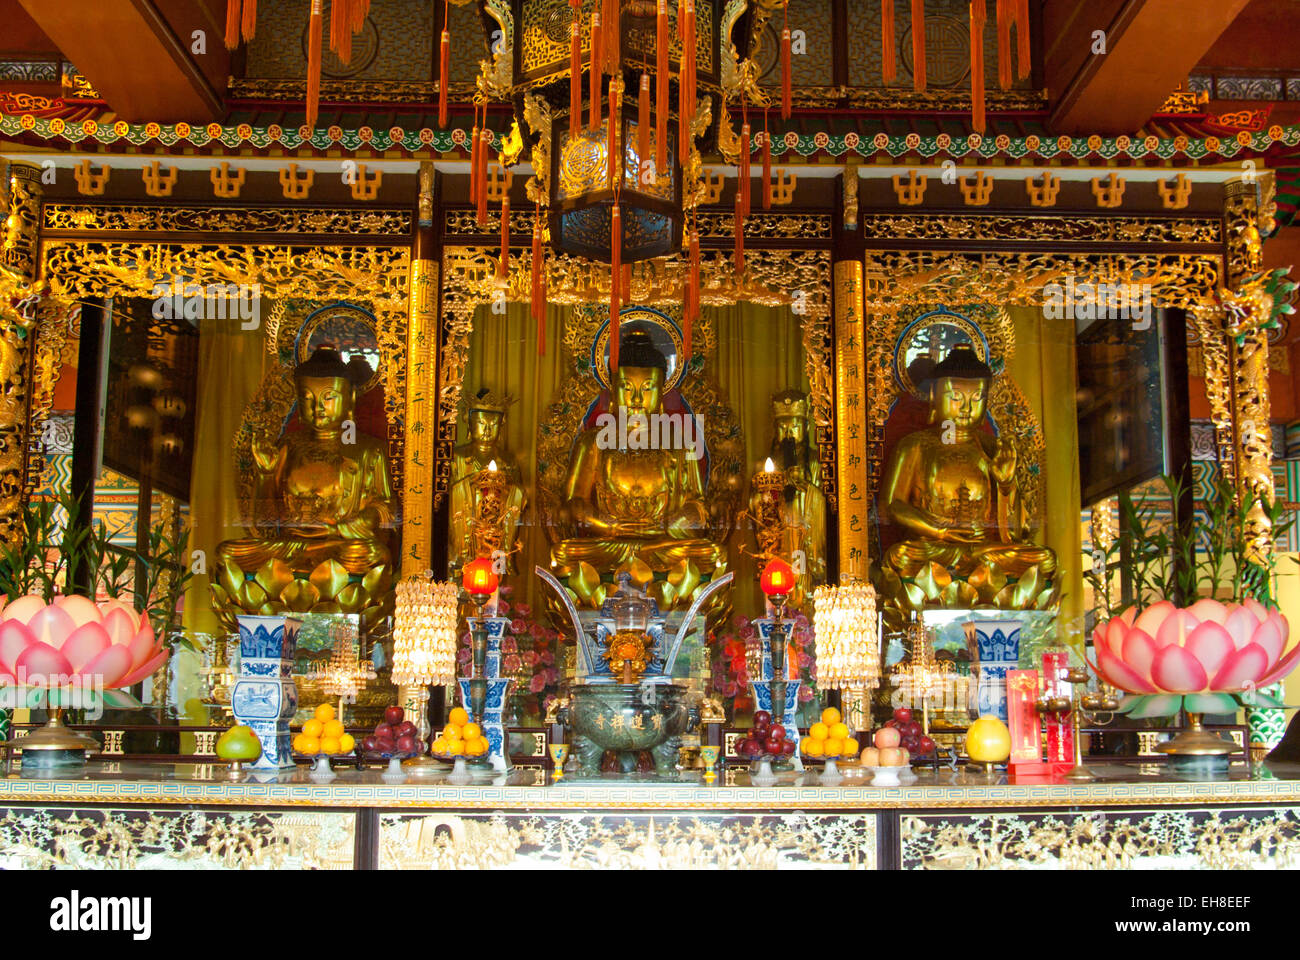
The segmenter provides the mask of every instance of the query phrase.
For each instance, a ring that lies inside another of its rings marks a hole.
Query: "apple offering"
[[[751,760],[770,760],[785,756],[792,756],[795,751],[795,741],[787,739],[786,729],[780,724],[774,723],[769,712],[760,710],[755,713],[754,722],[749,735],[740,741],[736,749],[740,757]]]
[[[907,751],[910,756],[919,759],[933,757],[936,751],[935,741],[923,732],[921,725],[914,717],[913,711],[906,707],[898,707],[893,711],[893,715],[883,729],[892,729],[898,732],[898,741],[895,745]]]
[[[362,740],[362,751],[367,758],[389,759],[393,757],[404,758],[416,756],[422,753],[422,744],[416,727],[410,720],[405,720],[403,708],[394,705],[386,708],[383,721],[376,725],[372,734]]]

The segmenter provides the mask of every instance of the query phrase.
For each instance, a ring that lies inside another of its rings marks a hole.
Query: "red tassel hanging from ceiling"
[[[537,352],[540,357],[545,355],[546,326],[545,321],[545,304],[543,294],[543,280],[545,267],[542,243],[542,214],[540,204],[536,204],[532,238],[532,251],[531,268],[532,272],[531,295],[531,312],[536,324]]]
[[[248,42],[254,38],[257,18],[257,0],[243,0],[241,34],[243,41]]]
[[[449,3],[444,0],[444,22],[440,40],[439,75],[439,126],[443,128],[447,127],[449,119],[449,70],[450,48],[449,15]]]
[[[604,11],[602,15],[603,34],[602,45],[604,57],[604,67],[610,74],[617,74],[620,63],[620,25],[619,8],[620,0],[604,0]]]
[[[651,126],[650,113],[650,78],[648,73],[643,71],[641,75],[640,88],[638,103],[638,132],[637,169],[636,173],[638,188],[644,164],[650,159],[650,130]]]
[[[885,84],[892,84],[896,78],[896,47],[895,24],[895,0],[882,0],[881,26],[882,38],[882,79]]]
[[[498,273],[498,278],[507,279],[509,271],[510,207],[508,195],[503,195],[501,209],[500,232],[500,255]]]
[[[734,270],[737,276],[743,274],[744,268],[743,206],[743,199],[738,191],[735,202],[734,225]]]
[[[227,0],[227,12],[224,39],[225,46],[228,50],[232,50],[239,44],[240,18],[240,0]]]
[[[318,115],[322,57],[323,0],[312,0],[309,24],[308,69],[306,99],[306,112],[305,123],[308,128],[314,129]]]
[[[998,49],[998,67],[999,85],[1001,89],[1006,90],[1011,86],[1013,70],[1011,60],[1011,40],[1012,6],[1015,0],[996,0],[997,31]]]
[[[351,6],[348,0],[334,0],[331,4],[330,31],[330,49],[335,52],[343,63],[347,63],[351,60],[352,14]]]
[[[631,293],[633,269],[633,264],[630,263],[622,265],[620,300],[622,304],[628,304],[631,300]]]
[[[770,134],[767,122],[767,112],[765,109],[764,114],[765,124],[762,147],[762,209],[770,209],[772,196]]]
[[[602,30],[600,12],[593,10],[591,24],[590,56],[589,117],[589,129],[593,132],[598,131],[601,121],[601,85],[602,71],[601,64],[603,60],[602,51]]]
[[[669,81],[670,77],[667,0],[657,0],[656,41],[655,158],[655,171],[664,169],[666,164],[667,122],[670,110],[669,95]]]
[[[912,0],[911,26],[913,46],[913,68],[914,90],[918,92],[924,92],[927,84],[926,71],[925,23],[924,0]]]
[[[970,0],[971,37],[970,46],[972,106],[973,107],[972,126],[976,132],[982,133],[986,130],[985,115],[985,98],[983,33],[987,17],[986,0]]]
[[[620,161],[621,147],[619,135],[621,124],[621,103],[622,83],[621,76],[616,74],[610,81],[608,89],[609,102],[607,140],[607,181],[610,189],[615,189],[621,179]]]
[[[487,212],[488,194],[487,179],[490,147],[492,134],[486,127],[486,103],[484,109],[484,127],[480,132],[480,144],[477,197],[477,224],[481,227],[487,226]]]
[[[695,62],[696,37],[694,0],[681,0],[679,7],[679,36],[682,50],[679,80],[679,161],[685,165],[689,157],[692,138],[691,132],[696,109]]]
[[[752,153],[750,124],[746,121],[742,123],[740,163],[738,171],[739,177],[739,187],[744,216],[748,216],[751,211],[751,189],[752,185],[751,162]]]
[[[1018,49],[1017,53],[1018,75],[1021,80],[1029,77],[1031,69],[1031,50],[1030,43],[1031,39],[1029,11],[1029,0],[1015,0],[1016,6],[1017,40]]]
[[[581,0],[570,0],[572,20],[570,26],[570,68],[571,72],[570,89],[569,132],[570,139],[576,139],[579,135],[581,120],[581,83],[582,79],[580,30],[581,12]]]
[[[369,14],[370,0],[351,0],[352,4],[352,31],[355,33],[361,31]]]
[[[788,26],[788,0],[783,9],[783,24],[780,53],[782,74],[782,88],[781,115],[783,120],[788,120],[792,112],[792,42],[791,33]]]
[[[619,365],[619,351],[620,339],[619,290],[621,274],[622,236],[621,214],[619,205],[616,201],[612,208],[611,223],[611,282],[609,332],[609,366],[611,385],[615,380]]]

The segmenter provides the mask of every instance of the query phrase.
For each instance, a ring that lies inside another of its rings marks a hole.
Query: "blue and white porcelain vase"
[[[771,636],[775,621],[771,619],[757,619],[752,622],[757,628],[760,640],[760,676],[751,681],[751,691],[754,697],[755,711],[772,712],[772,696],[769,684],[774,675],[771,651]],[[802,682],[798,677],[798,668],[791,661],[788,648],[785,660],[785,672],[788,677],[785,694],[784,716],[773,720],[782,724],[786,732],[786,739],[795,742],[795,752],[791,759],[798,770],[802,768],[800,745],[801,737],[799,733],[796,714],[799,707],[799,692]],[[786,619],[783,624],[787,646],[793,624]]]
[[[495,771],[502,772],[509,770],[508,737],[503,718],[504,711],[513,679],[500,677],[501,652],[502,641],[510,619],[503,617],[469,618],[466,622],[472,632],[481,622],[487,632],[487,646],[484,665],[484,676],[487,686],[482,718],[479,722],[483,735],[489,743],[489,749],[485,759]],[[472,702],[470,688],[471,678],[458,678],[462,704],[468,711]]]
[[[300,621],[294,618],[240,614],[238,618],[240,649],[239,673],[233,688],[231,703],[236,722],[251,727],[262,745],[262,754],[252,765],[252,770],[273,771],[294,769],[291,748],[290,721],[297,709],[298,694],[292,674]]]
[[[977,702],[980,715],[993,714],[1004,723],[1008,722],[1006,683],[1006,672],[1019,667],[1021,621],[1017,619],[1002,619],[998,620],[973,620],[978,657],[978,683]]]

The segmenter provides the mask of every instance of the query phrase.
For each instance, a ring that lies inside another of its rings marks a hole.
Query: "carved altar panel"
[[[84,806],[80,807],[10,807],[0,809],[0,867],[7,869],[220,869],[353,869],[356,813],[308,810],[287,812],[255,810]]]
[[[1034,812],[958,813],[904,815],[900,822],[901,865],[905,869],[1070,869],[1079,870],[1150,869],[1173,870],[1206,869],[1300,869],[1300,808],[1215,808],[1200,808]]]
[[[630,810],[610,814],[558,811],[475,813],[449,811],[424,814],[380,813],[378,868],[387,869],[599,868],[604,869],[876,869],[877,815],[867,812],[835,813]]]

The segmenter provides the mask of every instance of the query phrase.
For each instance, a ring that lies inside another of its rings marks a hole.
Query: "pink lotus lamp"
[[[1184,756],[1228,754],[1232,746],[1201,729],[1202,713],[1234,713],[1239,706],[1281,708],[1282,704],[1259,689],[1285,677],[1300,661],[1300,643],[1289,644],[1289,623],[1280,613],[1250,598],[1238,605],[1205,598],[1182,610],[1169,601],[1159,602],[1138,613],[1134,608],[1097,626],[1093,637],[1097,660],[1093,668],[1102,680],[1130,694],[1118,710],[1135,719],[1174,715],[1184,709],[1188,715],[1189,729],[1161,747],[1163,752]]]
[[[71,690],[74,697],[93,697],[99,692],[128,687],[153,674],[167,660],[168,652],[154,633],[148,617],[118,599],[96,602],[80,596],[60,596],[47,605],[41,596],[26,595],[4,605],[0,613],[0,687],[11,686],[21,690],[48,690],[50,716],[46,726],[10,744],[14,749],[43,754],[49,750],[52,763],[84,761],[84,750],[99,746],[92,738],[70,731],[62,725],[62,711],[67,704],[56,702],[57,692]],[[108,697],[104,701],[124,705],[133,701],[128,696]]]

